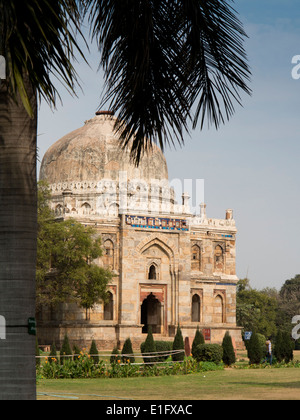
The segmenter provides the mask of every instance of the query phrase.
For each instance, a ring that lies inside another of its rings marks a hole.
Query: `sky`
[[[196,207],[196,180],[204,179],[204,196],[208,218],[225,218],[225,209],[233,209],[238,232],[237,237],[237,274],[239,278],[249,277],[252,287],[260,290],[267,287],[280,289],[284,282],[300,272],[300,193],[299,159],[300,155],[300,80],[292,76],[299,73],[292,61],[293,57],[300,55],[300,13],[299,0],[236,0],[233,6],[238,13],[248,37],[244,44],[252,74],[250,85],[252,96],[242,95],[242,107],[236,104],[234,116],[217,130],[211,127],[202,130],[198,127],[185,137],[185,146],[165,150],[169,173],[169,179],[192,180],[191,204]],[[81,80],[82,91],[78,89],[78,97],[72,97],[64,89],[60,89],[62,101],[54,112],[42,101],[39,111],[38,140],[38,152],[40,161],[49,147],[66,134],[83,125],[85,120],[92,118],[98,109],[104,84],[102,70],[98,71],[99,57],[96,45],[92,44],[87,57],[90,67],[80,60],[75,66]]]

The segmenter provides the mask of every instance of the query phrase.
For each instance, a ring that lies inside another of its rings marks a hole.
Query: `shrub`
[[[222,344],[223,352],[223,356],[222,358],[224,363],[229,366],[235,363],[236,359],[234,348],[233,346],[231,337],[228,331],[227,331],[224,336]]]
[[[156,351],[156,346],[153,338],[151,325],[148,329],[148,334],[146,339],[144,343],[141,344],[141,351],[143,355],[143,357],[144,363],[146,363],[148,364],[152,362],[156,362],[157,360],[155,355],[151,355],[151,357],[145,357],[147,354],[148,353],[155,353]]]
[[[277,362],[282,362],[284,358],[283,345],[283,341],[282,332],[280,331],[279,330],[276,336],[274,350],[273,352]]]
[[[114,347],[114,348],[111,355],[110,360],[110,364],[114,364],[119,362],[120,360],[121,362],[121,359],[119,351],[117,347]]]
[[[95,341],[93,340],[91,344],[91,345],[89,353],[91,355],[91,359],[93,360],[95,364],[98,363],[99,363],[99,358],[98,353],[99,355],[98,351]]]
[[[172,343],[168,341],[155,341],[156,351],[158,352],[171,352],[172,348]],[[169,355],[168,353],[164,354],[162,354],[157,356],[157,361],[162,362],[163,362],[168,359]]]
[[[195,351],[198,345],[205,344],[205,342],[204,337],[202,333],[199,329],[199,327],[197,327],[197,328],[194,339],[192,345],[192,347],[191,352],[193,356]]]
[[[179,361],[183,361],[185,357],[184,347],[184,343],[182,333],[179,325],[178,324],[177,331],[173,343],[173,348],[172,346],[173,351],[178,350],[184,350],[181,352],[177,352],[179,353],[172,354],[172,360],[176,362]]]
[[[257,333],[253,332],[249,341],[248,344],[247,348],[249,361],[250,364],[258,364],[260,363],[262,359],[264,354],[262,346]]]
[[[267,340],[265,336],[261,334],[257,333],[259,343],[261,347],[262,355],[264,356],[266,353],[267,348],[266,346],[266,342]]]
[[[127,338],[124,343],[122,351],[122,355],[126,355],[128,356],[123,356],[122,359],[123,363],[125,363],[129,361],[131,363],[135,363],[135,358],[133,355],[133,351],[132,344],[130,338]],[[127,355],[132,355],[130,356]]]
[[[220,364],[222,362],[223,352],[223,347],[217,344],[201,344],[196,347],[195,352],[192,356],[199,362],[212,362],[216,364]]]
[[[60,353],[60,361],[62,365],[67,359],[73,360],[73,356],[69,341],[67,334],[66,334],[64,338],[64,339]]]
[[[80,358],[81,350],[77,345],[74,345],[73,348],[73,353],[74,359],[75,361],[79,359]]]
[[[288,363],[293,360],[293,356],[294,344],[291,339],[290,334],[287,332],[283,332],[282,337],[282,353],[285,363]]]
[[[88,354],[81,354],[80,362],[71,360],[67,360],[64,364],[46,362],[37,368],[37,373],[38,377],[42,377],[46,379],[59,379],[88,378],[117,378],[140,377],[175,375],[185,375],[195,373],[223,369],[223,365],[219,365],[209,362],[204,362],[198,363],[195,359],[188,358],[182,363],[169,364],[160,368],[157,365],[140,367],[136,365],[114,363],[107,367],[102,360],[99,364],[94,364]]]
[[[57,360],[57,353],[55,343],[53,343],[50,349],[49,360],[50,363],[58,361]]]

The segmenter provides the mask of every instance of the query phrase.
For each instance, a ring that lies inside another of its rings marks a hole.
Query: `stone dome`
[[[166,160],[162,152],[156,145],[147,153],[142,158],[138,168],[130,160],[130,155],[128,150],[124,151],[120,149],[120,142],[117,135],[114,131],[114,126],[116,119],[111,112],[98,112],[95,117],[90,120],[86,121],[84,126],[68,134],[51,146],[45,154],[41,165],[40,176],[40,180],[46,180],[50,184],[77,182],[97,182],[103,179],[118,181],[120,171],[126,171],[128,180],[139,179],[148,182],[152,180],[168,180],[168,172]]]

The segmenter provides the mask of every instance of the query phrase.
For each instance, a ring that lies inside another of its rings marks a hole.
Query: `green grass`
[[[184,376],[177,376],[111,379],[49,380],[40,380],[38,384],[38,400],[55,400],[64,397],[73,397],[86,400],[119,400],[123,399],[134,400],[215,400],[223,399],[248,400],[254,399],[263,400],[300,400],[300,368],[282,368],[280,369],[261,369],[257,370],[243,369],[231,369]]]
[[[232,369],[188,375],[153,377],[102,379],[44,380],[38,380],[37,391],[39,400],[56,400],[64,398],[74,398],[82,400],[162,400],[217,400],[222,399],[249,400],[253,399],[264,400],[300,400],[300,368],[282,368],[278,369],[272,368],[254,370],[248,369]],[[244,367],[248,366],[247,352],[238,352],[236,367]],[[300,360],[300,351],[294,351],[294,360]]]

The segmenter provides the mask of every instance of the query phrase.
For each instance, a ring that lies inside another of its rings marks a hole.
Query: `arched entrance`
[[[142,333],[148,333],[149,326],[153,327],[152,328],[152,333],[161,333],[161,319],[162,321],[161,312],[161,303],[151,292],[146,299],[145,298],[141,306],[141,324],[143,324]]]

